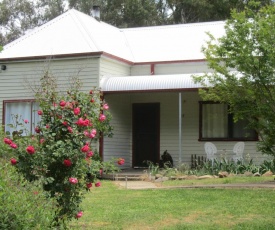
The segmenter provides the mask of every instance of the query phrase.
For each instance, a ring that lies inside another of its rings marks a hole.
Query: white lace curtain
[[[39,109],[38,103],[36,103],[31,101],[29,102],[11,102],[5,103],[5,129],[6,133],[7,131],[11,133],[14,131],[25,130],[25,129],[32,132],[30,133],[34,133],[34,129],[40,119],[37,113],[38,107]],[[13,128],[8,125],[11,124],[14,126]],[[28,123],[25,123],[24,120],[28,120]],[[23,135],[26,135],[26,132],[24,131]],[[18,125],[18,124],[22,124],[23,125]]]
[[[225,104],[203,104],[202,111],[202,132],[203,138],[226,138],[228,134],[228,106]]]

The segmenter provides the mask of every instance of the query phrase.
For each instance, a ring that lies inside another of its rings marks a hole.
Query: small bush
[[[0,158],[0,225],[0,229],[10,230],[41,229],[50,229],[51,221],[53,217],[52,205],[46,197],[42,190],[34,184],[26,182],[23,178],[19,178],[13,167],[4,159]]]

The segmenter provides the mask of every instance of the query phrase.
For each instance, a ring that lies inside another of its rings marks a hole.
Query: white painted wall
[[[198,73],[203,73],[208,70],[209,71],[210,71],[207,66],[208,65],[204,62],[186,62],[182,63],[169,63],[155,64],[154,67],[154,71],[155,75],[174,74],[179,74]],[[132,66],[131,71],[131,76],[150,75],[151,73],[151,65],[146,64],[148,65],[136,65]]]
[[[113,156],[118,157],[122,157],[127,159],[123,168],[132,167],[132,136],[131,132],[132,124],[132,103],[160,103],[160,156],[166,149],[172,155],[175,165],[178,165],[179,161],[179,114],[178,93],[175,92],[165,93],[146,93],[120,94],[106,95],[105,98],[110,106],[110,111],[113,116],[114,134],[113,138],[104,138],[104,160],[110,160]],[[199,135],[199,96],[197,92],[183,91],[182,94],[182,151],[181,155],[182,163],[191,164],[191,154],[199,156],[206,156],[204,149],[204,142],[198,141]],[[245,142],[245,146],[244,157],[248,154],[252,157],[254,162],[257,163],[262,162],[265,158],[262,154],[256,152],[256,142],[250,142]],[[213,142],[217,147],[220,150],[226,149],[227,151],[232,150],[235,143],[235,141],[216,141],[218,142]]]
[[[120,62],[117,61],[109,58],[103,57],[100,60],[100,71],[99,75],[100,77],[107,76],[129,76],[130,74],[130,70],[131,66],[128,64]]]
[[[33,94],[30,89],[30,85],[33,86],[38,83],[40,78],[44,75],[45,71],[47,70],[58,78],[58,84],[62,87],[60,88],[66,90],[69,83],[69,77],[78,75],[80,79],[83,84],[82,91],[89,91],[93,87],[98,85],[99,62],[99,58],[84,58],[82,59],[76,59],[58,60],[44,61],[22,62],[14,62],[6,64],[7,68],[6,70],[0,72],[0,111],[3,111],[3,100],[8,100],[29,99],[34,98]],[[2,116],[0,116],[0,123],[2,123]]]

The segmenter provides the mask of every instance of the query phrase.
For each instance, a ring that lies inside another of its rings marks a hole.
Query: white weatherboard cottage
[[[244,157],[249,153],[255,162],[263,160],[263,156],[256,151],[257,136],[251,132],[248,136],[241,123],[236,124],[232,123],[232,117],[227,114],[227,106],[205,102],[201,102],[198,92],[199,85],[194,83],[191,76],[209,71],[201,49],[208,37],[206,31],[217,37],[224,35],[224,22],[214,22],[135,28],[119,29],[75,10],[71,10],[5,46],[3,51],[0,55],[0,109],[3,113],[0,117],[0,123],[7,124],[11,122],[11,114],[21,113],[23,117],[35,122],[36,116],[32,109],[37,108],[29,88],[24,86],[26,81],[38,80],[48,68],[57,78],[63,87],[68,81],[68,76],[78,74],[83,83],[83,91],[87,92],[94,86],[101,87],[113,118],[114,134],[113,138],[105,138],[98,146],[105,161],[115,157],[125,157],[125,168],[144,166],[143,161],[148,160],[158,162],[162,153],[166,150],[172,155],[175,165],[191,162],[191,155],[206,156],[204,149],[205,142],[211,142],[215,144],[219,155],[226,149],[227,154],[232,154],[233,146],[239,141],[245,142]]]

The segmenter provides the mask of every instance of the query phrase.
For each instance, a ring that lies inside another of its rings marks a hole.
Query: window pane
[[[227,105],[223,104],[203,104],[202,107],[202,137],[205,138],[224,138],[228,137],[228,109]]]
[[[35,102],[33,102],[32,111],[32,133],[35,133],[34,128],[35,130],[35,128],[41,120],[41,116],[38,115],[37,112],[39,109],[39,104]]]
[[[31,126],[31,102],[14,102],[12,103],[6,103],[5,112],[5,132],[9,131],[11,133],[14,131],[24,130],[23,135],[27,135],[24,129],[30,130]],[[26,119],[30,122],[26,124],[25,125],[24,121]],[[14,126],[13,128],[8,126],[10,123]]]
[[[244,120],[240,120],[234,123],[233,124],[233,138],[256,138],[257,136],[256,132],[254,130],[248,129],[246,128],[248,124],[248,121]]]

